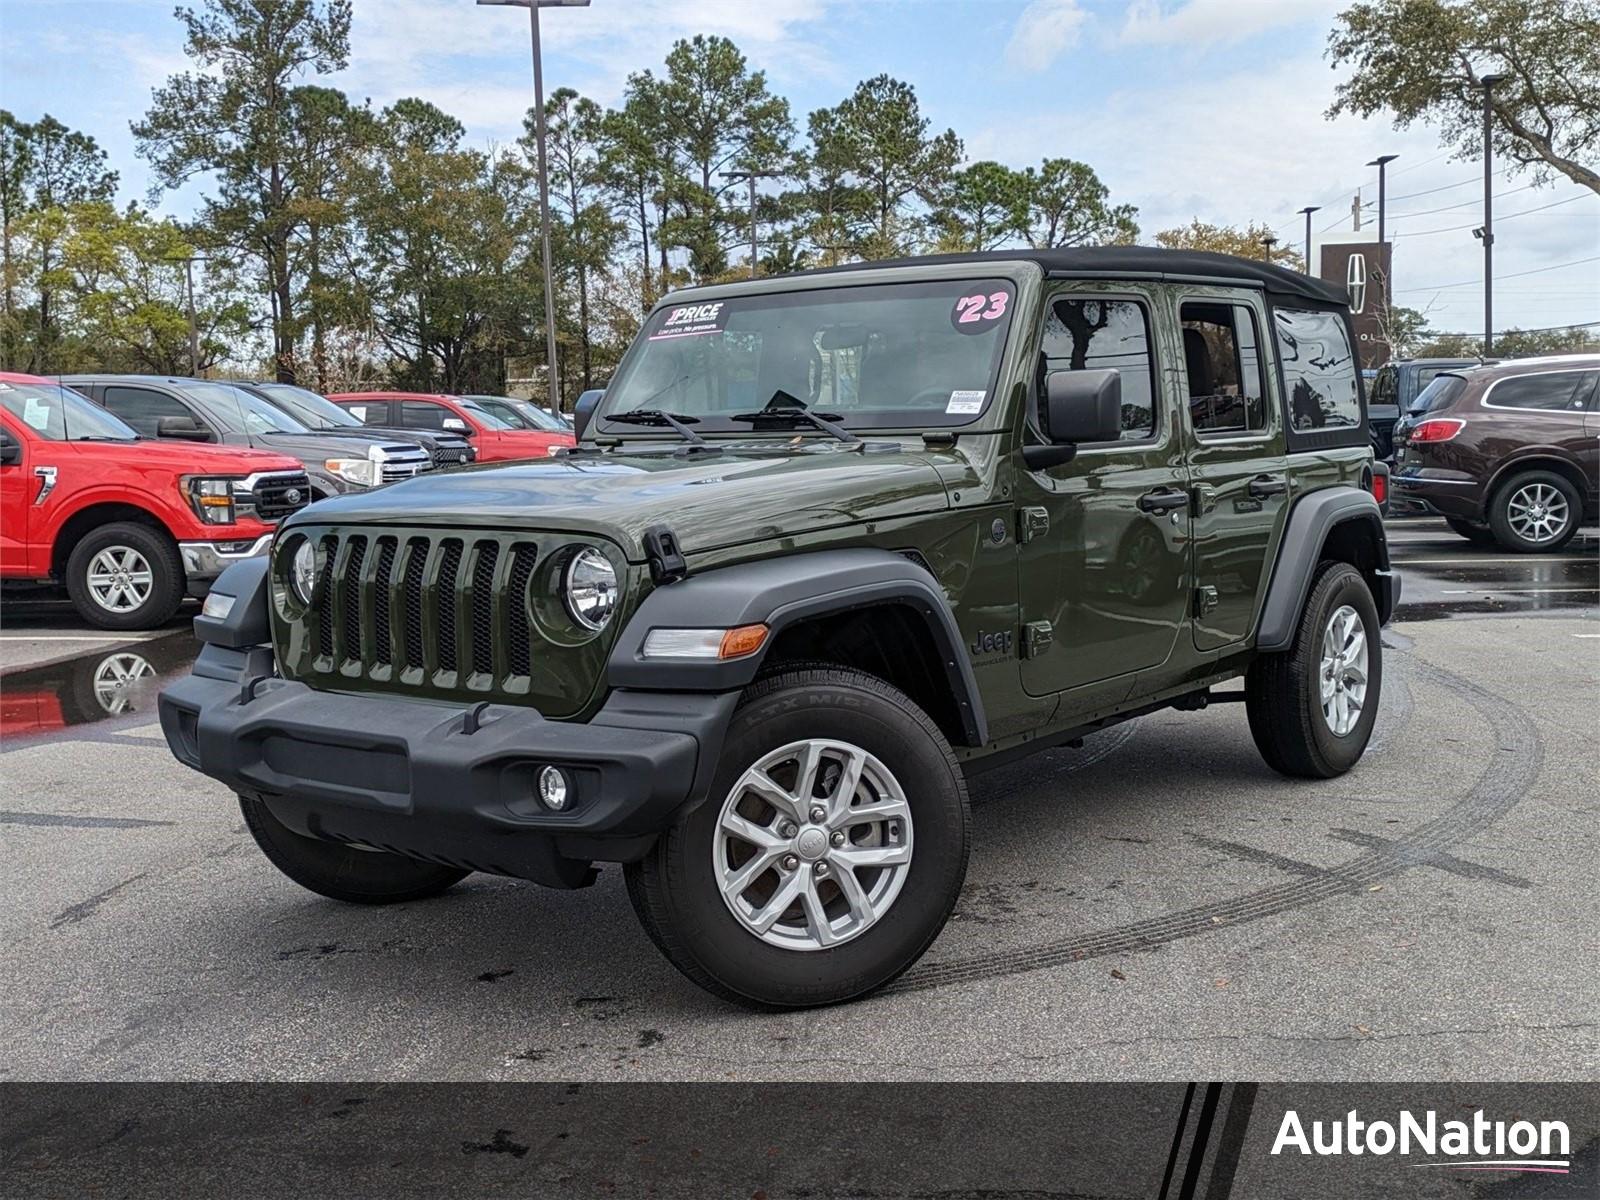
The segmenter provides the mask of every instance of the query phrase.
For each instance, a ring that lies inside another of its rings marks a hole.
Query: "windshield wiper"
[[[692,423],[698,423],[698,418],[681,414],[675,414],[657,409],[645,409],[641,408],[615,414],[606,414],[605,419],[614,422],[669,427],[679,434],[684,441],[697,445],[706,445],[705,439],[688,426]]]
[[[70,439],[79,442],[103,442],[128,443],[139,439],[135,438],[106,435],[83,435]]]
[[[812,411],[796,398],[781,389],[776,392],[763,410],[751,413],[733,414],[730,419],[748,421],[754,424],[776,422],[782,422],[792,429],[796,421],[812,425],[840,441],[847,443],[859,443],[861,439],[850,431],[833,423],[844,419],[842,414]]]

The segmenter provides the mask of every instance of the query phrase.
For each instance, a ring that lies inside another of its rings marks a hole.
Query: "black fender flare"
[[[607,680],[609,687],[655,691],[724,692],[740,690],[756,679],[768,649],[785,628],[812,617],[884,605],[904,606],[921,618],[937,650],[959,714],[966,744],[981,747],[988,739],[982,699],[954,614],[938,582],[922,567],[895,552],[865,547],[802,553],[708,570],[657,588],[648,595],[619,634],[608,661]],[[772,631],[759,652],[736,660],[645,659],[642,652],[647,634],[657,628],[728,628],[764,622]]]
[[[1277,653],[1289,648],[1326,541],[1336,527],[1349,522],[1362,522],[1371,529],[1375,553],[1375,569],[1370,579],[1381,623],[1388,623],[1400,594],[1400,578],[1391,568],[1387,542],[1379,504],[1367,491],[1352,487],[1333,487],[1315,490],[1296,501],[1289,513],[1258,624],[1256,650]]]

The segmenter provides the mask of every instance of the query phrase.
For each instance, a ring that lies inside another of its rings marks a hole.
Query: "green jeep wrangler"
[[[655,307],[606,390],[579,404],[579,445],[560,458],[429,476],[312,505],[281,524],[271,556],[230,567],[204,603],[195,670],[161,696],[161,725],[176,757],[234,789],[260,848],[287,876],[323,896],[372,905],[431,897],[477,870],[573,889],[593,882],[596,862],[619,862],[643,927],[683,974],[720,997],[757,1006],[815,1006],[860,996],[892,980],[927,950],[958,900],[969,852],[968,776],[1149,712],[1240,697],[1265,762],[1285,775],[1322,779],[1349,770],[1368,744],[1381,691],[1380,629],[1398,598],[1377,501],[1347,302],[1343,289],[1262,263],[1213,254],[1109,248],[973,254],[860,265],[675,293]],[[1242,675],[1243,696],[1209,690]]]

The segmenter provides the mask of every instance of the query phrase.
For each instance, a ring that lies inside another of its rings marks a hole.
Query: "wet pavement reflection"
[[[1396,623],[1503,614],[1554,613],[1600,618],[1600,536],[1588,529],[1556,555],[1521,555],[1469,543],[1438,521],[1408,519],[1390,522],[1391,559],[1403,574],[1402,602],[1395,616]],[[188,627],[187,612],[172,631],[120,643],[113,637],[83,639],[97,643],[79,655],[40,665],[0,669],[0,739],[9,742],[50,737],[83,725],[122,718],[154,719],[156,694],[168,682],[186,672],[199,648]],[[22,642],[29,636],[29,627],[44,623],[40,639],[49,641],[53,630],[61,630],[69,641],[86,632],[58,609],[35,610],[7,603],[5,616],[8,636]]]

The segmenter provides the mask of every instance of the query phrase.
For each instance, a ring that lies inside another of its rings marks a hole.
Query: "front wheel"
[[[878,678],[842,668],[804,668],[773,675],[751,686],[732,720],[709,798],[661,837],[650,853],[626,872],[629,895],[645,929],[671,962],[695,983],[723,999],[758,1007],[808,1007],[855,999],[887,984],[917,960],[943,928],[961,890],[969,852],[968,802],[964,778],[947,741],[933,721],[904,694]]]
[[[174,617],[184,597],[186,580],[176,543],[165,532],[132,522],[114,522],[90,531],[75,544],[66,563],[66,585],[71,602],[85,621],[99,628],[120,631],[143,630],[157,627]]]
[[[1379,618],[1369,587],[1358,569],[1345,562],[1323,562],[1310,590],[1292,644],[1286,652],[1260,655],[1246,675],[1246,708],[1251,733],[1266,763],[1281,774],[1306,778],[1330,778],[1347,772],[1362,756],[1372,732],[1381,693],[1382,665]]]
[[[261,801],[240,795],[240,805],[248,829],[264,854],[283,874],[306,889],[332,899],[354,904],[379,905],[429,898],[442,893],[470,873],[382,851],[373,851],[305,836],[286,827]]]

